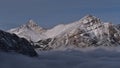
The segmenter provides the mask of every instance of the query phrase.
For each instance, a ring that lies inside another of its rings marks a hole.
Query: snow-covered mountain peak
[[[34,20],[30,19],[31,20],[27,20],[29,21],[23,25],[22,25],[18,28],[23,29],[21,28],[25,29],[29,29],[33,30],[40,29],[38,30],[44,29],[38,25]]]
[[[84,18],[96,18],[96,17],[90,14],[88,14],[83,17]]]
[[[37,23],[31,19],[30,19],[25,25],[29,27],[35,27],[39,25],[35,24]]]
[[[62,36],[63,36],[67,34],[72,34],[76,33],[77,30],[79,34],[79,31],[86,31],[87,32],[88,31],[95,30],[95,28],[97,28],[101,26],[102,24],[99,18],[96,17],[91,15],[87,15],[85,16],[81,19],[78,21],[71,23],[67,24],[63,24],[61,25],[62,24],[55,26],[55,27],[51,29],[46,32],[47,36],[51,38],[51,37]]]
[[[19,37],[23,37],[27,39],[28,40],[37,41],[44,38],[45,37],[42,33],[46,31],[46,30],[41,27],[40,26],[36,24],[37,23],[32,20],[29,20],[26,24],[22,25],[19,27],[8,30],[8,32],[17,34]]]
[[[85,16],[81,19],[78,21],[85,25],[88,25],[99,24],[101,23],[101,20],[98,18],[94,16],[90,15],[87,15]]]

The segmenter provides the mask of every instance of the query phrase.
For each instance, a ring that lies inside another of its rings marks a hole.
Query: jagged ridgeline
[[[107,46],[113,47],[115,46],[119,46],[120,44],[120,25],[115,25],[111,23],[107,22],[103,22],[98,18],[94,16],[90,15],[86,15],[86,16],[79,20],[69,24],[62,24],[58,25],[51,29],[44,29],[36,24],[33,20],[28,21],[28,23],[19,27],[15,28],[12,29],[8,31],[8,32],[17,34],[19,37],[23,37],[25,38],[29,41],[37,48],[41,50],[59,49],[68,48],[81,48],[90,47]]]

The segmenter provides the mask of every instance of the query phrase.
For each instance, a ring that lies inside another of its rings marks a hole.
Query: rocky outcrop
[[[116,26],[120,31],[120,24],[117,24]]]
[[[32,56],[37,56],[37,54],[33,48],[33,46],[24,38],[20,38],[15,34],[11,34],[7,32],[0,30],[0,51],[9,52],[14,52],[25,55]]]

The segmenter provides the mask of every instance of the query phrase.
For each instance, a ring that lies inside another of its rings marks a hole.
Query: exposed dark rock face
[[[120,24],[117,24],[116,26],[120,31]]]
[[[0,31],[0,50],[6,52],[14,52],[19,53],[24,55],[33,56],[37,56],[37,54],[30,43],[25,39],[23,38],[19,38],[17,35],[8,33],[9,32],[5,32],[1,30]]]
[[[49,44],[52,40],[52,38],[48,38],[48,39],[37,41],[39,42],[32,42],[32,44],[36,50],[38,48],[40,50],[51,50],[53,48],[50,48]]]

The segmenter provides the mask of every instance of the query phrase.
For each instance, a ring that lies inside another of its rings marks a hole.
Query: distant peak
[[[27,21],[30,23],[33,23],[34,21],[35,20],[31,19]]]
[[[100,19],[92,15],[89,14],[85,16],[79,21],[82,21],[83,24],[87,24],[94,23],[101,23]]]
[[[89,17],[95,17],[93,15],[89,14],[88,14],[84,17],[88,18]]]
[[[38,26],[34,20],[30,19],[26,24],[27,26],[32,27]]]
[[[98,18],[90,14],[87,14],[87,15],[82,18],[85,19],[96,19]]]

